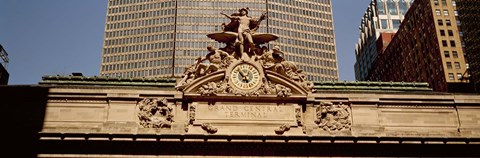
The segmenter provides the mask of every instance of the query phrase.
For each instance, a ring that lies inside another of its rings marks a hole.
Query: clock
[[[233,85],[235,87],[242,90],[251,90],[255,88],[260,82],[260,73],[257,68],[256,69],[253,65],[247,64],[239,64],[233,68],[230,74],[231,82]]]

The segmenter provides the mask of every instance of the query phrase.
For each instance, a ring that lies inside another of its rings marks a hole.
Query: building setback
[[[241,2],[233,0],[206,0],[202,1],[194,0],[109,0],[107,13],[104,44],[100,74],[104,76],[139,77],[181,77],[185,69],[195,62],[196,58],[207,53],[206,46],[212,44],[218,48],[223,46],[206,37],[205,33],[222,32],[221,23],[227,23],[230,21],[219,13],[223,11],[228,14],[236,13],[239,7],[249,7],[249,15],[258,18],[262,12],[268,11],[268,19],[262,22],[259,32],[276,34],[280,37],[279,41],[269,43],[270,47],[279,46],[285,54],[285,59],[297,62],[299,67],[308,75],[308,79],[313,81],[326,80],[338,80],[337,67],[332,15],[331,0],[318,0],[314,1],[300,0],[295,1],[273,0],[246,0]]]
[[[428,82],[435,91],[458,91],[462,84],[469,82],[462,76],[466,76],[466,61],[463,54],[461,39],[457,24],[457,13],[455,5],[451,0],[418,0],[413,3],[398,31],[385,51],[377,57],[372,71],[368,76],[368,80],[379,81]]]
[[[6,68],[9,61],[8,54],[5,50],[1,44],[0,47],[0,85],[7,85],[8,83],[9,78],[9,74]]]
[[[376,42],[379,37],[382,33],[395,33],[398,29],[403,19],[405,14],[413,1],[414,0],[372,0],[364,15],[361,22],[359,29],[360,33],[360,37],[357,44],[355,49],[356,57],[356,62],[354,66],[356,80],[365,81],[368,74],[372,67],[375,60],[377,56],[377,49]]]
[[[480,40],[480,22],[477,20],[480,19],[480,1],[476,0],[457,0],[456,3],[459,16],[461,32],[463,32],[463,40],[465,45],[464,52],[468,60],[470,77],[468,78],[474,85],[477,92],[480,92],[480,44],[479,46]]]

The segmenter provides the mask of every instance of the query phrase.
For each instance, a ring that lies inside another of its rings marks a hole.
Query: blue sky
[[[10,75],[9,84],[13,85],[22,84],[37,84],[43,75],[68,75],[74,72],[81,72],[87,76],[99,75],[106,10],[106,0],[0,0],[0,42],[9,54],[10,62],[7,66]],[[358,28],[360,20],[370,1],[366,0],[333,0],[334,21],[337,49],[337,56],[339,67],[339,80],[354,80],[353,64],[355,63],[354,46],[359,37]]]

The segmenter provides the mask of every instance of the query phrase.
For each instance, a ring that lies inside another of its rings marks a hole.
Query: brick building
[[[369,75],[369,80],[378,81],[393,81],[416,82],[428,82],[435,91],[468,91],[470,90],[461,89],[463,84],[469,83],[463,76],[465,75],[467,62],[464,56],[461,39],[461,34],[458,28],[457,17],[458,15],[455,4],[450,0],[419,0],[414,2],[405,16],[405,18],[396,34],[384,52],[377,57],[376,63],[373,71]]]
[[[356,80],[364,81],[366,80],[370,70],[371,70],[377,56],[376,43],[381,34],[386,32],[393,33],[397,31],[403,19],[405,14],[413,2],[413,0],[371,0],[370,4],[362,18],[359,28],[360,37],[357,44],[355,48],[356,62],[354,66]]]
[[[461,31],[463,36],[463,40],[465,45],[464,52],[468,61],[469,66],[469,70],[467,72],[471,75],[464,75],[464,77],[469,77],[468,79],[473,83],[475,88],[477,92],[480,92],[480,44],[479,46],[480,40],[480,23],[478,19],[480,19],[480,1],[476,0],[457,0],[456,3],[459,16],[458,20],[460,20],[459,24],[460,24]]]

